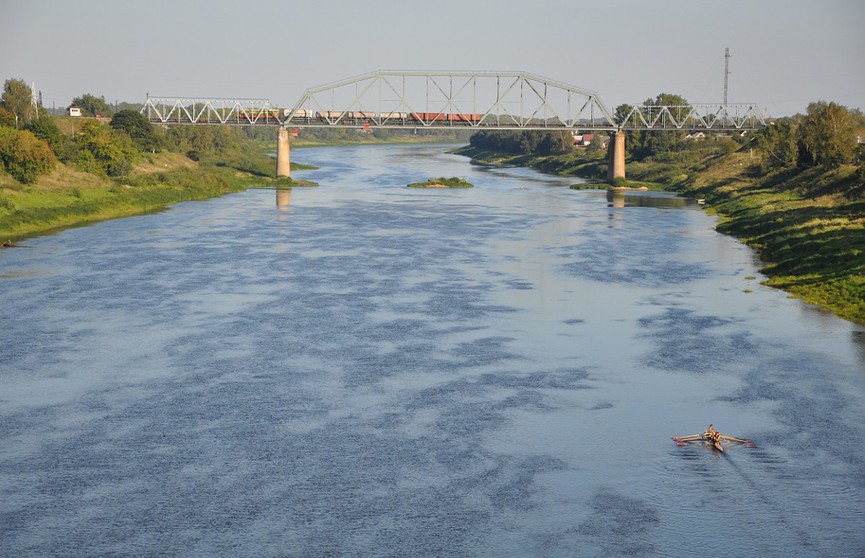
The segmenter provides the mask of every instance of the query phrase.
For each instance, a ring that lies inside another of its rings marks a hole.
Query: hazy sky
[[[115,101],[143,102],[147,93],[158,96],[267,98],[279,106],[292,106],[306,89],[376,70],[444,70],[522,71],[596,91],[611,110],[621,103],[638,103],[661,92],[681,94],[692,103],[722,101],[725,46],[732,50],[728,102],[756,102],[776,117],[804,111],[810,101],[825,100],[865,109],[865,0],[525,0],[354,0],[204,0],[0,0],[0,79],[20,78],[42,90],[44,106],[67,106],[72,98],[88,92]]]

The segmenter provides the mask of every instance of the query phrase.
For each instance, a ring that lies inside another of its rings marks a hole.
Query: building
[[[80,107],[73,105],[68,107],[68,112],[69,116],[76,117],[78,117],[82,116],[81,109]]]
[[[573,134],[573,146],[579,146],[584,147],[590,145],[594,139],[594,134]]]

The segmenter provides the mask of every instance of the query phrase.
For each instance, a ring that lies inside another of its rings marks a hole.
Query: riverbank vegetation
[[[413,188],[471,188],[474,186],[464,179],[457,177],[448,178],[440,177],[438,178],[431,178],[424,182],[412,183],[408,184],[408,187]]]
[[[30,89],[20,80],[7,80],[0,104],[0,238],[4,242],[68,227],[156,210],[175,202],[204,199],[257,186],[301,186],[314,184],[287,178],[274,179],[275,163],[273,156],[276,129],[261,129],[207,126],[156,128],[134,109],[114,110],[101,98],[86,94],[77,99],[86,113],[99,113],[99,117],[53,117],[32,103]],[[305,167],[292,163],[292,170]]]
[[[865,324],[865,146],[856,139],[865,136],[865,118],[861,112],[832,103],[812,103],[805,114],[776,120],[763,130],[750,134],[689,135],[685,132],[629,132],[626,141],[628,180],[619,180],[614,186],[660,188],[705,201],[706,210],[718,216],[717,230],[737,237],[759,252],[768,284],[825,308],[849,320]],[[606,188],[606,149],[591,146],[562,148],[559,133],[527,139],[527,135],[540,132],[509,132],[497,137],[495,131],[474,135],[470,146],[457,151],[479,164],[528,166],[546,172],[582,177],[588,181],[575,188]],[[617,108],[616,114],[626,113],[627,106]]]

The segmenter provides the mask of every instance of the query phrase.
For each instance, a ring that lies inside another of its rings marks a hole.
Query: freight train
[[[335,121],[340,118],[340,122],[375,122],[384,124],[391,123],[419,123],[426,124],[440,122],[454,124],[479,124],[482,118],[481,114],[429,112],[383,112],[379,113],[362,111],[319,111],[315,112],[308,110],[301,109],[294,112],[293,118],[307,121],[315,119],[322,121]],[[287,118],[291,113],[291,109],[285,109],[283,114]]]
[[[384,124],[406,123],[425,124],[441,123],[451,125],[478,125],[482,118],[482,114],[462,113],[422,112],[383,112],[379,113],[364,111],[315,111],[304,109],[297,109],[292,113],[292,109],[270,109],[248,113],[242,110],[238,114],[239,118],[262,123],[278,123],[290,117],[296,122],[309,122],[315,120],[323,122],[334,122],[338,120],[342,123],[367,123],[374,122]]]

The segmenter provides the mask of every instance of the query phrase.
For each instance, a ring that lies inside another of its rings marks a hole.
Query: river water
[[[570,180],[519,169],[480,169],[438,145],[295,149],[294,159],[321,169],[294,173],[321,186],[284,192],[260,189],[32,239],[0,254],[0,556],[725,556],[865,556],[865,450],[859,438],[865,419],[865,330],[761,285],[753,251],[713,230],[713,220],[696,205],[655,193],[609,201],[603,192],[568,190]],[[670,438],[702,431],[711,422],[723,433],[755,440],[720,453],[697,445],[679,446]],[[414,190],[404,185],[435,176],[461,176],[476,185],[467,190]]]

